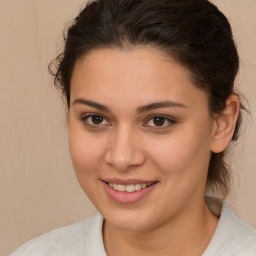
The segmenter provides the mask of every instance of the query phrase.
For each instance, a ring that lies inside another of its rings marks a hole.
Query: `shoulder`
[[[230,217],[227,221],[230,227],[228,231],[232,239],[227,239],[227,243],[228,242],[230,241],[229,246],[233,246],[234,255],[239,256],[241,255],[256,256],[256,230],[251,227],[251,226],[241,219],[239,218],[228,208],[229,214],[227,212],[227,217]]]
[[[207,249],[203,255],[206,256],[215,255],[230,256],[228,255],[241,256],[256,256],[256,231],[244,221],[236,216],[235,214],[228,206],[225,202],[223,202],[219,222],[217,228],[213,237]]]
[[[86,252],[89,251],[94,252],[95,250],[95,255],[101,255],[105,256],[104,252],[104,248],[102,238],[102,227],[103,219],[101,215],[98,213],[91,217],[71,225],[56,229],[39,237],[32,240],[28,242],[23,245],[9,256],[42,256],[59,255],[63,256],[68,255],[87,255]]]

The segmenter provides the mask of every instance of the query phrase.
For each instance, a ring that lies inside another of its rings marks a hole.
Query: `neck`
[[[127,231],[118,229],[106,221],[104,222],[103,234],[104,242],[107,255],[112,256],[122,255],[123,256],[133,256],[138,255],[142,256],[146,255],[149,256],[154,255],[165,256],[176,255],[185,256],[200,255],[204,252],[212,237],[216,228],[218,221],[217,217],[213,215],[204,202],[203,202],[201,206],[192,211],[191,209],[187,209],[178,216],[180,217],[172,218],[158,227],[153,227],[149,230],[137,231]]]

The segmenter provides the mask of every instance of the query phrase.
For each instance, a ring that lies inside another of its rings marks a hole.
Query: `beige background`
[[[0,0],[0,104],[0,169],[1,173],[0,186],[0,256],[7,255],[25,241],[57,227],[73,223],[92,214],[95,210],[78,185],[73,172],[68,150],[64,108],[57,92],[53,87],[51,79],[47,72],[47,66],[50,60],[54,58],[61,44],[62,29],[65,23],[77,14],[79,8],[84,1],[80,0]],[[248,125],[246,133],[237,147],[236,155],[232,160],[233,169],[235,173],[233,191],[228,201],[237,214],[256,228],[256,173],[255,169],[256,137],[255,121],[256,77],[256,0],[214,0],[216,4],[230,19],[234,32],[242,62],[242,66],[236,86],[247,95],[251,105],[252,119]]]

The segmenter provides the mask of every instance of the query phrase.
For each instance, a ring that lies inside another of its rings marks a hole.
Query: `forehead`
[[[121,49],[100,49],[94,50],[76,62],[71,81],[71,100],[77,97],[91,97],[95,100],[115,102],[119,100],[124,104],[123,98],[129,99],[131,102],[140,101],[143,103],[153,102],[159,99],[163,100],[184,101],[188,104],[192,104],[196,101],[204,99],[206,102],[206,96],[204,92],[200,90],[194,85],[186,68],[156,49],[149,47],[140,47],[138,48],[125,50]]]

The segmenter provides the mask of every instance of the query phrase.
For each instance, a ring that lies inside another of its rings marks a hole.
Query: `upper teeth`
[[[148,186],[149,186],[153,183],[143,184],[133,184],[125,185],[115,184],[109,183],[109,186],[115,190],[122,192],[126,191],[127,192],[132,192],[140,190],[147,187]]]

